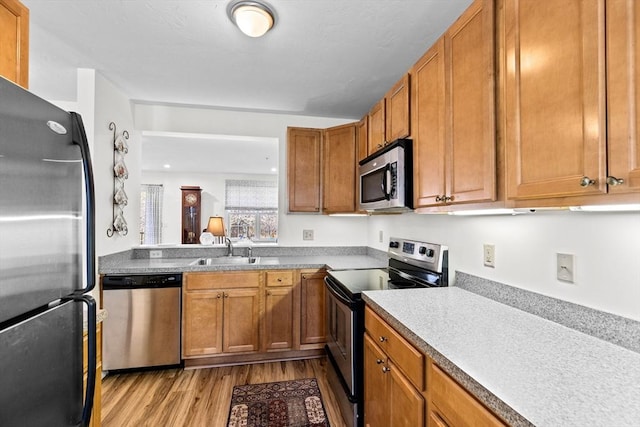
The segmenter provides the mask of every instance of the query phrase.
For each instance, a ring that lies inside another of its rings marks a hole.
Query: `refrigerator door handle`
[[[78,291],[82,293],[90,292],[95,286],[95,204],[94,181],[91,161],[89,147],[81,116],[78,113],[70,112],[72,123],[72,141],[79,146],[82,154],[85,180],[86,210],[87,219],[86,222],[86,243],[87,247],[86,260],[86,267],[87,275],[85,288]]]
[[[90,295],[72,294],[71,299],[76,302],[81,302],[87,305],[88,338],[87,353],[87,361],[88,365],[87,374],[87,380],[84,403],[82,414],[82,421],[80,426],[85,427],[89,426],[94,401],[96,377],[97,351],[97,334],[96,330],[97,316],[96,302]]]

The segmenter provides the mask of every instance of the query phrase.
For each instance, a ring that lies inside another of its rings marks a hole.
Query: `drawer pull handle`
[[[585,187],[592,186],[596,184],[596,181],[586,176],[584,176],[580,181],[580,186]]]
[[[387,341],[387,338],[383,336],[379,336],[381,337],[379,339],[381,343]]]
[[[606,181],[609,186],[615,186],[624,184],[624,179],[617,178],[612,176],[608,176]]]

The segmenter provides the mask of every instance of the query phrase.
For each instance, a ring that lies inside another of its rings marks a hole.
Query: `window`
[[[162,211],[163,189],[163,185],[157,185],[141,184],[140,215],[140,240],[141,244],[158,244],[162,242]]]
[[[278,188],[277,181],[243,180],[225,180],[225,211],[229,237],[233,239],[240,239],[247,238],[255,241],[276,242],[278,233]]]

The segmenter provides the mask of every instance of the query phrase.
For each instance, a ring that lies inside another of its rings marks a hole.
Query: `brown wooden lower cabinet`
[[[197,357],[222,353],[255,352],[259,350],[259,329],[260,287],[262,280],[262,272],[243,272],[187,273],[183,282],[183,303],[182,354],[183,358]]]
[[[324,354],[325,330],[324,270],[253,270],[217,272],[186,272],[183,277],[182,348],[182,356],[187,367],[199,367],[320,356]]]
[[[96,327],[97,341],[96,366],[96,376],[94,398],[91,420],[90,421],[89,427],[101,427],[101,418],[102,370],[102,324],[98,323]],[[83,385],[84,383],[83,392],[86,386],[88,374],[87,348],[88,340],[86,332],[83,337]]]
[[[427,371],[428,385],[428,411],[429,427],[436,426],[486,427],[507,426],[503,422],[485,407],[481,403],[437,365],[433,360],[429,358]]]
[[[441,368],[430,358],[417,349],[367,306],[365,310],[364,361],[364,422],[366,427],[467,427],[495,427],[507,425]]]
[[[323,348],[326,341],[326,312],[325,289],[324,278],[326,275],[326,270],[303,270],[300,274],[300,292],[301,296],[300,311],[300,340],[301,348]]]

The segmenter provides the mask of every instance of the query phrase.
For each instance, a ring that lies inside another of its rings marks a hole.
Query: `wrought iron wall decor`
[[[128,177],[128,170],[124,161],[124,157],[128,152],[128,146],[129,132],[125,130],[118,134],[116,128],[116,124],[112,121],[109,125],[109,129],[113,131],[113,167],[114,175],[112,225],[107,231],[107,236],[112,237],[116,231],[120,236],[125,236],[129,233],[123,210],[129,201],[124,188],[125,182]]]

